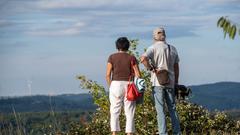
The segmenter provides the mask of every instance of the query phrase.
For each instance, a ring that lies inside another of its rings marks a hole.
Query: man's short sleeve
[[[154,48],[153,47],[149,47],[146,51],[142,56],[144,56],[148,58],[149,59],[153,59],[154,55]]]

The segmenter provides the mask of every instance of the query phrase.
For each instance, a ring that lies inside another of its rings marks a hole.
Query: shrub
[[[177,102],[177,110],[179,114],[181,125],[181,127],[183,134],[217,134],[232,133],[237,134],[237,131],[240,131],[239,122],[238,123],[230,119],[222,112],[218,112],[212,116],[210,115],[209,111],[203,108],[202,106],[185,101],[183,102]],[[88,123],[84,125],[74,124],[72,127],[69,134],[82,135],[105,135],[110,134],[110,125],[109,119],[110,119],[108,95],[103,86],[99,85],[96,81],[89,80],[84,76],[81,75],[77,77],[80,81],[80,84],[83,89],[88,89],[92,95],[95,104],[99,107],[93,115],[92,120]],[[146,80],[147,84],[147,88],[144,94],[144,104],[137,106],[136,111],[135,118],[136,134],[143,135],[149,135],[157,133],[157,125],[156,114],[151,93],[150,75],[144,68],[141,72],[142,77]],[[129,53],[135,55],[139,60],[139,54],[136,50],[138,44],[138,40],[132,40]],[[125,120],[123,110],[120,116],[120,123],[123,130],[125,127]],[[169,133],[171,133],[171,125],[170,121],[169,116],[167,116]],[[119,134],[125,134],[123,132]]]

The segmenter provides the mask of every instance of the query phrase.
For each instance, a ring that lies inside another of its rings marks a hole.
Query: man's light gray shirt
[[[171,45],[170,46],[170,56],[169,53],[168,44],[165,42],[161,41],[157,41],[147,49],[143,56],[147,57],[153,64],[156,68],[161,70],[164,69],[168,70],[169,74],[170,82],[166,87],[174,88],[175,79],[174,70],[174,64],[179,62],[179,59],[177,51],[175,47]],[[155,73],[151,72],[151,78],[152,86],[161,86],[158,82]]]

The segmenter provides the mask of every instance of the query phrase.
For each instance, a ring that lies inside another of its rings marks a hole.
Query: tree
[[[233,23],[230,19],[229,20],[227,16],[226,16],[224,17],[219,18],[218,23],[217,21],[217,26],[223,29],[224,35],[224,37],[225,39],[227,34],[231,40],[232,39],[233,40],[238,32],[239,36],[240,36],[240,30],[238,26],[237,28],[237,24]]]

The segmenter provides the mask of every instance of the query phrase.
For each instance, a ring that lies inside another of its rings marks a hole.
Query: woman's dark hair
[[[130,44],[129,40],[125,37],[121,37],[117,39],[115,43],[116,43],[116,48],[119,50],[124,51],[128,51]]]

